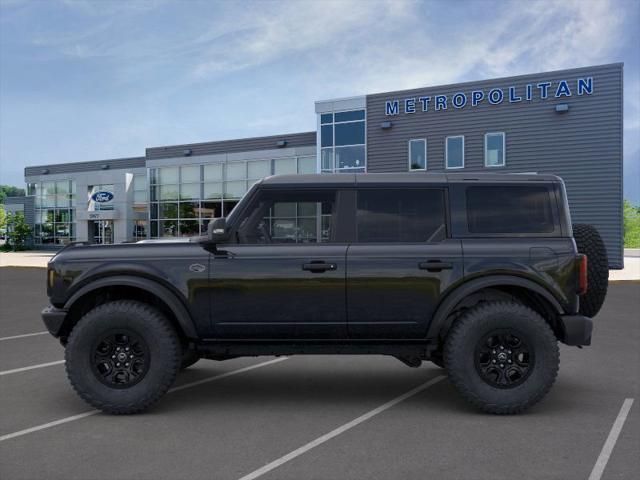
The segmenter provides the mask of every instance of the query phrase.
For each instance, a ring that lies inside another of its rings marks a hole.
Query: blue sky
[[[144,155],[144,147],[302,131],[315,130],[314,100],[621,61],[625,63],[625,195],[640,204],[640,2],[635,0],[491,1],[317,1],[273,2],[157,1],[48,1],[0,0],[0,183],[22,185],[24,166]]]

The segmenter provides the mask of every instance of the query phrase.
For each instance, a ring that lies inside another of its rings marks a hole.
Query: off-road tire
[[[515,302],[500,301],[484,303],[470,309],[453,325],[446,338],[444,350],[444,361],[450,380],[465,400],[474,406],[489,413],[498,414],[514,414],[522,412],[538,402],[548,393],[556,378],[559,366],[559,351],[557,339],[548,324],[539,314],[525,306]],[[501,388],[491,385],[482,378],[476,366],[476,347],[490,332],[503,329],[517,331],[533,350],[533,363],[529,373],[520,384],[506,388]]]
[[[71,384],[80,397],[95,408],[111,414],[133,414],[145,410],[160,399],[172,386],[180,367],[182,356],[182,349],[177,335],[173,327],[160,311],[145,303],[129,300],[121,300],[102,304],[86,313],[75,326],[69,336],[65,351],[66,371]],[[94,371],[93,357],[95,345],[103,335],[118,329],[123,329],[132,332],[145,342],[148,352],[148,368],[145,375],[136,383],[125,388],[110,387],[102,382]]]
[[[200,357],[196,350],[190,349],[186,349],[183,353],[181,362],[180,371],[188,368],[200,360]]]
[[[585,224],[573,224],[573,234],[579,254],[580,253],[587,255],[587,267],[588,287],[586,295],[580,295],[580,304],[579,313],[588,317],[594,317],[600,310],[604,302],[608,287],[608,281],[609,273],[607,251],[604,243],[597,229],[591,225]]]

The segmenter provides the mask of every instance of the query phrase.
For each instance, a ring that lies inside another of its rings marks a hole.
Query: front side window
[[[446,168],[449,169],[464,168],[464,136],[452,136],[450,137],[446,137]]]
[[[386,243],[407,242],[416,243],[441,241],[446,234],[444,193],[442,189],[434,188],[430,189],[392,189],[358,190],[357,195],[357,238],[359,243]]]
[[[239,243],[244,244],[284,244],[326,243],[333,241],[334,235],[333,228],[334,220],[336,191],[322,191],[314,192],[263,192],[260,196],[244,214],[244,218],[239,221],[238,235]]]
[[[542,186],[484,186],[470,187],[466,189],[467,217],[469,232],[482,234],[535,233],[551,233],[555,230],[550,197],[548,189]]]
[[[322,172],[364,172],[366,168],[366,143],[365,110],[354,110],[321,115],[320,137],[321,154],[321,166]]]
[[[505,133],[487,133],[485,136],[485,152],[484,154],[486,167],[500,167],[505,165]]]
[[[425,139],[415,139],[413,140],[409,140],[409,170],[426,170],[427,166],[426,156],[427,154],[427,143]]]

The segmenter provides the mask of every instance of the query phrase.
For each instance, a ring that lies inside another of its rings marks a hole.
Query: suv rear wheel
[[[119,414],[137,413],[146,409],[162,397],[172,385],[181,365],[182,351],[178,336],[169,321],[156,309],[142,302],[125,300],[106,303],[95,308],[82,317],[70,334],[65,352],[67,374],[74,389],[89,404],[108,413]]]
[[[498,414],[512,414],[522,412],[542,399],[554,383],[559,365],[559,352],[557,340],[550,327],[541,316],[524,305],[514,302],[489,302],[470,309],[454,324],[446,339],[444,350],[444,361],[451,381],[467,401],[486,412]]]

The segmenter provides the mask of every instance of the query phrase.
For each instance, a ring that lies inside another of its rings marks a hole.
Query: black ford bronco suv
[[[412,368],[427,360],[445,368],[451,381],[468,402],[490,413],[519,413],[542,399],[552,386],[559,368],[559,342],[579,346],[591,344],[592,320],[605,299],[608,275],[606,251],[598,232],[588,225],[572,225],[562,179],[549,175],[507,174],[431,174],[401,173],[274,176],[256,182],[227,218],[211,219],[206,236],[178,242],[100,246],[71,244],[49,262],[47,284],[51,305],[42,312],[47,329],[66,346],[66,369],[72,385],[81,397],[95,407],[114,414],[138,413],[156,402],[171,386],[179,371],[201,358],[223,360],[244,356],[310,354],[381,354],[394,356]]]

